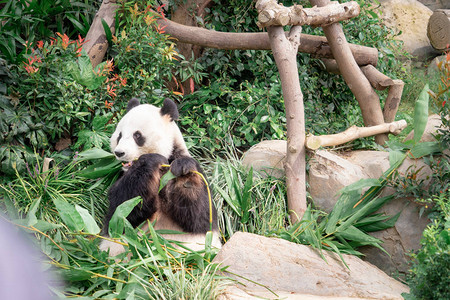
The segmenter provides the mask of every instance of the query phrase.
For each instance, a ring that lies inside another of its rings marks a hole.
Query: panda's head
[[[159,108],[149,104],[140,104],[138,99],[134,98],[129,101],[127,108],[127,112],[119,122],[111,138],[111,149],[117,159],[126,162],[132,162],[144,154],[153,153],[161,154],[169,159],[175,150],[180,151],[187,151],[184,141],[178,128],[174,120],[178,119],[179,114],[175,103],[169,99],[165,99],[162,107]]]

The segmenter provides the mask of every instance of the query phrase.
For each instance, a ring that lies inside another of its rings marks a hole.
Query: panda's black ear
[[[131,101],[130,99],[127,105],[127,112],[131,110],[133,108],[139,105],[140,105],[140,101],[136,98],[132,98]]]
[[[160,111],[160,114],[163,116],[168,115],[171,119],[171,121],[178,120],[179,116],[178,110],[176,105],[171,99],[167,98],[166,98],[163,103],[163,105]]]

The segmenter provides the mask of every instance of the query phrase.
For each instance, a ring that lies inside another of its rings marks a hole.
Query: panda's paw
[[[195,160],[193,158],[189,157],[180,157],[182,158],[175,159],[172,163],[170,169],[173,175],[177,177],[186,175],[190,173],[192,171],[197,171],[197,164]]]

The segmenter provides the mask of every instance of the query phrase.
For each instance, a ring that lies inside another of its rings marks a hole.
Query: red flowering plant
[[[114,64],[112,59],[104,62],[93,68],[90,59],[82,47],[86,40],[80,36],[72,41],[66,34],[56,33],[55,37],[45,41],[38,41],[34,43],[25,43],[25,61],[18,66],[14,73],[14,80],[15,84],[10,86],[8,91],[11,99],[15,99],[13,106],[5,108],[0,107],[0,112],[13,114],[20,108],[20,114],[28,118],[17,118],[18,125],[9,125],[8,126],[12,129],[5,134],[10,142],[14,141],[39,151],[43,148],[52,150],[62,138],[70,138],[73,145],[79,148],[84,147],[77,140],[80,136],[80,132],[93,131],[93,121],[96,117],[110,119],[115,111],[114,100],[118,92],[118,87],[126,86],[126,78],[114,73]],[[13,130],[16,126],[20,128],[26,128],[20,120],[27,120],[32,126],[26,127],[29,132],[17,132]],[[101,147],[107,145],[107,139],[94,139],[99,142],[88,144]],[[96,126],[95,131],[103,131],[108,135],[108,130]],[[32,132],[33,129],[39,129],[38,133]],[[103,123],[96,120],[96,124]],[[3,120],[0,119],[0,127]]]
[[[431,97],[435,100],[435,104],[437,105],[441,118],[442,124],[438,131],[439,133],[438,138],[444,147],[444,149],[448,149],[450,146],[450,102],[449,104],[450,96],[450,50],[447,51],[442,60],[438,62],[437,66],[440,73],[440,81],[437,92],[430,92]],[[446,47],[450,49],[450,46]]]

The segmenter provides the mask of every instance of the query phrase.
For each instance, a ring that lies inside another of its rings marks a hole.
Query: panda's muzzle
[[[115,156],[118,158],[120,158],[124,156],[125,154],[125,152],[121,151],[114,151]]]

